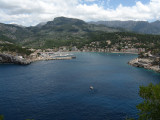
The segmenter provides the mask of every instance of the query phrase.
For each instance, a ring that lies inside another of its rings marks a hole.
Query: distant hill
[[[94,24],[92,25],[87,23],[82,20],[71,18],[62,17],[58,17],[56,18],[52,21],[50,21],[46,23],[42,23],[34,27],[29,27],[26,29],[33,31],[36,29],[38,31],[36,32],[45,31],[43,30],[50,32],[62,32],[77,33],[97,31],[114,32],[120,31],[114,28],[108,27],[107,27],[103,25],[94,25]],[[41,26],[40,29],[37,29],[40,25]]]
[[[37,23],[36,27],[41,27],[47,23],[48,22],[42,22],[38,24]]]
[[[160,34],[160,26],[160,21],[157,21],[150,23],[143,21],[106,21],[96,22],[86,23],[85,21],[77,19],[71,18],[62,17],[58,17],[53,20],[54,21],[49,21],[45,23],[41,23],[35,26],[27,27],[16,25],[6,24],[0,23],[0,40],[9,42],[23,46],[27,47],[40,48],[51,48],[55,47],[57,48],[63,46],[78,46],[79,48],[94,41],[104,41],[105,45],[105,41],[109,40],[116,41],[122,39],[126,39],[123,37],[131,38],[135,37],[140,39],[145,37],[145,41],[147,36],[144,35],[144,37],[140,35],[136,34],[131,34],[126,31],[134,31],[140,33],[145,33]]]
[[[57,17],[52,21],[50,21],[46,23],[41,23],[36,26],[28,27],[23,27],[15,25],[6,24],[0,23],[0,35],[6,36],[8,38],[12,39],[14,42],[19,43],[26,46],[35,47],[42,47],[46,46],[47,43],[48,45],[48,41],[57,42],[54,44],[60,44],[67,41],[77,40],[85,39],[86,35],[87,34],[91,32],[98,32],[96,31],[105,32],[119,32],[122,30],[109,27],[107,27],[103,25],[99,25],[89,24],[81,20],[77,19],[61,17]]]
[[[6,24],[0,23],[0,36],[4,36],[10,39],[11,39],[16,42],[22,42],[23,40],[33,34],[31,33],[33,32],[29,31],[26,27],[10,24]]]
[[[15,43],[14,40],[7,37],[3,35],[0,35],[0,53],[2,55],[1,53],[5,53],[6,55],[6,53],[11,54],[24,56],[32,54],[31,53],[31,51],[26,48],[24,48],[20,45]]]
[[[126,29],[126,30],[135,32],[139,33],[152,34],[160,34],[160,21],[157,21],[149,23],[150,22],[144,21],[100,21],[96,22],[89,22],[90,24],[103,25],[107,26],[107,27],[122,28]]]
[[[45,23],[41,23],[36,26],[27,27],[16,25],[6,24],[0,23],[0,52],[8,52],[25,56],[31,53],[27,48],[38,48],[42,49],[51,48],[55,50],[64,49],[70,50],[75,46],[74,48],[77,48],[82,51],[84,50],[89,51],[113,51],[131,49],[141,50],[152,51],[152,53],[156,54],[160,52],[159,45],[160,47],[160,35],[142,34],[138,34],[141,33],[150,33],[159,34],[159,27],[160,21],[157,21],[150,23],[143,21],[116,21],[112,21],[96,23],[97,22],[91,23],[87,23],[82,20],[71,18],[59,17],[51,21]],[[138,33],[128,32],[129,31],[134,31]]]

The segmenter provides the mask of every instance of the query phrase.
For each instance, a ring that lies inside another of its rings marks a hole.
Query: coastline
[[[127,63],[132,66],[146,69],[154,71],[158,73],[160,73],[160,66],[159,65],[155,65],[153,64],[154,60],[147,58],[138,58],[131,60]]]
[[[109,53],[114,53],[127,54],[133,54],[138,55],[138,53],[128,52],[111,52]]]
[[[151,64],[155,61],[152,59],[152,60],[148,58],[137,58],[132,60],[131,60],[127,63],[130,65],[135,67],[139,67],[144,68],[150,70],[152,70],[156,72],[160,73],[160,69],[158,65],[153,65]],[[70,60],[75,58],[71,57],[59,57],[55,58],[49,57],[43,58],[37,57],[39,58],[33,59],[32,58],[31,63],[34,62],[39,61],[54,60]],[[111,53],[115,54],[113,53],[118,54],[129,54],[138,55],[138,53],[132,52],[99,52],[102,53]],[[84,51],[71,51],[67,52],[60,52],[64,54],[73,53],[81,52],[83,53]],[[97,52],[95,51],[85,51],[86,52]]]
[[[24,65],[28,65],[34,62],[40,61],[57,60],[69,60],[74,59],[77,57],[75,56],[67,56],[69,55],[73,55],[69,53],[73,53],[82,52],[82,53],[85,51],[71,51],[69,52],[52,52],[53,56],[48,54],[52,54],[51,53],[47,53],[43,52],[41,56],[37,56],[37,53],[34,57],[29,56],[26,58],[22,58],[22,56],[16,56],[9,54],[2,54],[1,52],[0,57],[0,63],[3,64],[15,64]],[[146,58],[136,58],[134,59],[129,61],[128,64],[135,67],[138,67],[146,69],[155,71],[156,72],[160,73],[160,66],[158,65],[156,65],[152,64],[156,61],[154,59]],[[131,54],[136,55],[139,53],[127,52],[99,52],[101,53],[122,54]],[[87,51],[90,52],[96,52],[94,51]],[[55,55],[57,56],[54,56]]]
[[[14,54],[8,53],[1,53],[0,56],[0,63],[3,64],[15,64],[24,65],[28,65],[34,62],[39,61],[57,60],[69,60],[77,58],[75,57],[77,56],[66,56],[70,54],[71,55],[71,53],[86,52],[94,52],[105,53],[126,54],[132,54],[136,55],[139,53],[129,52],[107,52],[91,51],[64,51],[62,52],[35,52],[28,56],[24,58],[21,56],[15,56]],[[40,53],[42,55],[37,55]],[[51,54],[53,55],[50,55]]]
[[[92,52],[105,53],[114,53],[119,54],[117,53],[122,54],[131,54],[138,55],[138,53],[132,52],[104,52],[92,51],[71,51],[67,53],[74,53],[83,52],[81,53],[86,52]]]
[[[35,55],[34,57],[32,56],[28,56],[24,58],[21,56],[17,56],[10,54],[4,53],[0,53],[0,64],[15,64],[24,65],[28,65],[34,62],[38,61],[42,61],[55,60],[69,60],[77,58],[74,56],[67,56],[70,54],[63,53],[63,55],[62,57],[60,53],[60,56],[49,56],[46,52],[46,56],[39,56]]]
[[[25,59],[21,57],[23,56],[16,56],[9,54],[8,54],[4,53],[6,54],[2,53],[4,54],[0,53],[0,63],[3,64],[13,64],[26,65],[31,64],[31,62],[29,59]]]
[[[32,59],[28,59],[31,61],[32,64],[32,62],[41,61],[56,60],[69,60],[74,59],[77,57],[75,56],[69,56],[65,57],[67,56],[63,57],[52,57],[49,56],[45,57],[37,57]],[[51,52],[54,53],[66,54],[75,53],[80,53],[90,52],[94,53],[92,52],[96,52],[98,51],[67,51],[65,52]],[[129,54],[138,55],[138,53],[128,52],[98,52],[100,53],[111,53],[115,54],[113,53],[118,54]]]
[[[70,60],[74,58],[72,57],[58,57],[60,58],[56,57],[58,58],[40,58],[32,59],[31,62],[42,61],[55,60]]]
[[[6,64],[5,63],[9,64],[13,64],[28,65],[34,62],[39,61],[57,60],[69,60],[77,58],[75,56],[66,56],[70,54],[71,55],[73,55],[70,53],[85,52],[98,52],[96,51],[67,51],[65,52],[41,52],[41,55],[40,56],[36,55],[39,53],[37,52],[35,52],[31,55],[25,58],[20,58],[23,56],[16,56],[9,54],[1,54],[0,59],[0,63]],[[132,54],[136,55],[139,53],[131,52],[99,52],[102,53],[111,53],[115,54],[113,53],[118,54]],[[135,60],[131,61],[128,62],[128,63],[133,66],[137,66],[138,67],[135,63],[137,63],[133,61]],[[141,65],[141,67],[147,68],[146,67]],[[154,69],[154,67],[152,68],[148,68],[150,69]],[[50,55],[51,54],[53,55]]]

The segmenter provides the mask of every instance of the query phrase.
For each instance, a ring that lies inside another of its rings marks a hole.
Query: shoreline
[[[21,56],[16,56],[9,54],[2,54],[1,52],[0,57],[0,64],[15,64],[24,65],[28,65],[34,62],[41,61],[58,60],[69,60],[77,58],[71,54],[68,53],[79,53],[77,52],[81,53],[90,52],[92,53],[97,51],[70,51],[68,52],[49,52],[51,53],[44,52],[39,56],[34,56],[34,58],[33,58],[30,56],[29,56],[26,58],[21,58]],[[158,65],[153,65],[154,61],[155,63],[154,59],[146,58],[136,58],[131,60],[127,63],[132,66],[146,69],[154,71],[160,73],[160,66]],[[97,52],[100,53],[104,53],[108,54],[106,53],[115,54],[127,54],[138,55],[138,53],[128,52]],[[72,55],[70,56],[67,55]],[[50,55],[51,54],[53,55]]]
[[[138,53],[128,52],[112,52],[110,53],[114,53],[127,54],[131,54],[138,55]]]
[[[25,58],[24,58],[21,56],[16,56],[11,54],[3,53],[0,54],[0,63],[3,64],[13,64],[28,65],[34,62],[39,61],[57,60],[69,60],[74,59],[77,57],[75,56],[67,56],[68,54],[73,53],[79,53],[77,52],[82,53],[89,52],[93,53],[93,52],[101,53],[120,54],[131,54],[136,55],[139,53],[127,52],[107,52],[91,51],[67,51],[65,52],[41,52],[41,55],[39,56],[37,56],[37,53],[33,53],[33,54]],[[51,55],[48,54],[53,54],[53,56]],[[57,56],[54,56],[55,55]]]
[[[155,61],[148,58],[135,58],[137,59],[133,59],[128,62],[128,64],[132,66],[146,69],[151,70],[155,72],[160,73],[160,66],[159,65],[155,65],[151,64]]]
[[[80,53],[91,52],[92,54],[93,52],[97,52],[97,53],[117,53],[117,54],[134,54],[134,55],[138,55],[138,53],[133,53],[133,52],[98,52],[98,51],[70,51],[70,52],[68,52],[68,53],[77,53],[80,52]],[[65,53],[65,52],[64,53]],[[67,53],[67,52],[66,52]]]
[[[55,57],[57,58],[49,57],[44,58],[46,57],[41,58],[43,57],[39,57],[32,59],[30,59],[31,63],[33,62],[40,61],[56,60],[69,60],[77,58],[74,56],[72,57]],[[95,52],[96,54],[97,51],[84,51],[86,52],[82,51],[69,51],[65,52],[59,52],[63,54],[74,53],[82,53],[89,52],[94,53]],[[118,54],[129,54],[138,55],[138,53],[128,52],[97,52],[100,53],[108,53],[115,54],[113,53]],[[51,52],[54,53],[60,53],[58,52]]]
[[[56,60],[70,60],[74,58],[72,57],[59,57],[55,58],[41,58],[33,59],[32,58],[31,63],[34,62],[39,61],[43,61]]]
[[[59,55],[55,56],[51,56],[47,55],[47,54],[46,52],[46,56],[34,56],[34,58],[30,57],[32,56],[26,56],[28,57],[24,58],[21,56],[17,56],[10,54],[4,53],[0,53],[0,64],[13,64],[24,65],[28,65],[34,62],[38,61],[42,61],[55,60],[69,60],[74,59],[77,57],[75,56],[68,56],[68,54],[64,54],[62,57],[62,55],[58,56]]]
[[[151,60],[148,58],[136,58],[134,59],[129,61],[128,64],[135,67],[138,67],[154,71],[160,73],[160,69],[158,65],[152,65],[153,60]],[[59,57],[55,58],[39,58],[31,60],[31,64],[32,62],[41,61],[56,60],[70,60],[75,58],[72,57]],[[119,54],[127,54],[138,55],[138,53],[128,52],[98,52],[100,53],[104,53]],[[63,53],[67,53],[65,54],[70,53],[79,53],[77,52],[81,53],[85,53],[86,51],[85,52],[81,51],[71,51],[69,52],[60,52]],[[89,51],[87,51],[92,53],[97,51]]]

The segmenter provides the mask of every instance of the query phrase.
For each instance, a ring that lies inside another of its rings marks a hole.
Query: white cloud
[[[100,6],[94,2],[92,2],[96,0],[86,0],[84,1],[89,1],[94,3],[90,5],[80,3],[83,0],[31,0],[0,0],[0,22],[7,23],[15,23],[28,26],[37,24],[40,22],[52,20],[56,17],[61,16],[71,17],[78,18],[82,19],[86,21],[109,20],[148,20],[159,19],[160,17],[160,0],[152,0],[148,3],[147,4],[143,4],[139,1],[133,6],[129,7],[121,5],[120,5],[115,9],[104,9],[103,6]],[[108,1],[109,3],[109,0],[105,0]]]

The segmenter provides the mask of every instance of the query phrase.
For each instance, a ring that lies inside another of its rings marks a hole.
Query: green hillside
[[[139,34],[137,33],[127,32],[123,29],[117,29],[109,27],[107,27],[104,25],[99,25],[89,24],[81,20],[77,19],[61,17],[58,17],[53,20],[41,25],[34,26],[30,27],[23,27],[15,25],[0,24],[0,39],[3,38],[3,41],[7,41],[13,43],[18,44],[22,46],[33,48],[58,48],[62,46],[68,46],[70,47],[75,46],[80,49],[84,49],[84,46],[98,48],[104,48],[102,49],[110,48],[114,48],[116,45],[116,49],[122,49],[129,46],[131,48],[146,48],[146,50],[151,50],[156,52],[159,51],[160,39],[160,35]],[[98,45],[93,45],[92,42],[98,42]],[[108,44],[107,45],[106,41],[110,41],[112,43]],[[141,27],[142,24],[138,26],[136,27]]]

